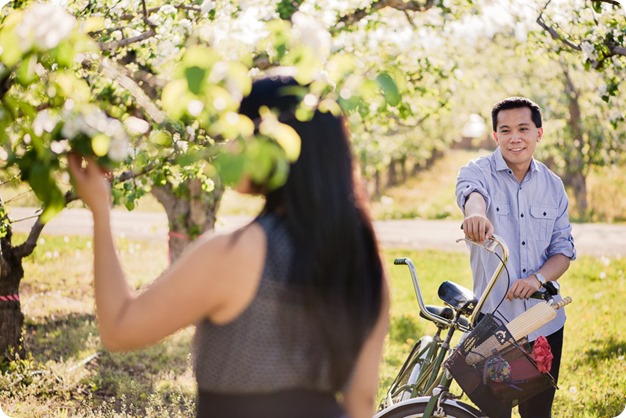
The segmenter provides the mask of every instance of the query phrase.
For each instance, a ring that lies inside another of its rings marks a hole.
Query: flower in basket
[[[544,336],[539,336],[535,342],[533,346],[531,355],[533,359],[536,363],[539,371],[543,373],[548,373],[551,368],[553,357],[550,346],[547,340]]]

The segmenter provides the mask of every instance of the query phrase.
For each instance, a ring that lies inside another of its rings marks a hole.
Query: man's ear
[[[494,131],[492,133],[494,140],[497,146],[498,144],[499,146],[499,140],[498,138],[497,133],[498,132]]]
[[[543,128],[541,127],[542,128],[538,128],[538,137],[537,142],[538,142],[542,139],[543,133]]]

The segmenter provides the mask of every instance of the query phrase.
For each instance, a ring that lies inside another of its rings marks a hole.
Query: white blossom
[[[69,150],[69,143],[67,139],[62,139],[64,140],[56,141],[52,141],[50,145],[50,149],[55,153],[59,155]]]
[[[205,0],[200,7],[202,15],[207,13],[215,8],[215,5],[213,1],[211,0]]]
[[[582,52],[584,61],[593,60],[597,59],[597,56],[594,45],[587,41],[583,41],[585,42],[582,42],[581,47]]]
[[[118,138],[112,138],[109,149],[108,154],[109,158],[114,161],[118,162],[124,160],[129,154],[129,143],[127,137],[120,137]]]
[[[146,133],[150,127],[149,123],[142,119],[137,118],[133,116],[129,116],[124,122],[124,126],[125,125],[128,132],[132,135],[140,135]]]
[[[71,139],[81,134],[91,138],[99,134],[105,134],[110,140],[108,154],[109,158],[114,161],[120,161],[126,158],[129,154],[129,140],[123,124],[118,120],[113,118],[109,118],[103,111],[97,108],[91,108],[87,109],[82,109],[82,113],[75,113],[67,112],[64,116],[65,122],[61,132],[64,138]],[[145,127],[139,127],[140,130]]]
[[[309,47],[319,59],[326,60],[330,54],[331,46],[331,35],[319,22],[312,17],[300,12],[296,12],[292,17],[294,38],[300,43]]]
[[[32,124],[33,131],[38,137],[42,136],[44,132],[52,132],[57,125],[58,119],[52,115],[48,109],[44,109],[38,113]]]
[[[204,104],[201,101],[197,100],[193,100],[188,104],[187,108],[190,115],[195,117],[196,116],[200,115],[200,114],[204,108]]]
[[[169,14],[176,13],[176,9],[174,6],[167,4],[163,6],[158,10],[162,13],[167,14]]]
[[[70,34],[76,23],[76,19],[59,6],[54,4],[44,4],[37,4],[25,12],[22,21],[16,28],[16,32],[20,39],[20,46],[23,51],[27,51],[34,47],[40,50],[49,50],[55,48],[64,39]]]

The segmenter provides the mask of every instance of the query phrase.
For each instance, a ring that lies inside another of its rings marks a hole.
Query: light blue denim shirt
[[[521,183],[515,177],[498,148],[490,155],[476,159],[460,169],[456,187],[457,204],[463,211],[466,199],[473,192],[478,192],[484,197],[487,205],[487,216],[494,226],[494,233],[503,238],[509,249],[510,255],[507,267],[510,279],[504,270],[482,310],[486,314],[497,309],[498,314],[508,322],[541,301],[533,299],[515,299],[510,302],[503,297],[514,280],[527,277],[536,271],[553,255],[562,254],[574,261],[576,254],[568,214],[568,200],[561,179],[541,163],[533,159],[529,171]],[[474,294],[481,295],[498,264],[496,256],[470,244],[470,261],[474,279]],[[559,309],[555,319],[528,336],[531,342],[541,335],[547,336],[559,330],[565,323],[565,309]],[[561,292],[567,294],[567,285],[562,285]]]

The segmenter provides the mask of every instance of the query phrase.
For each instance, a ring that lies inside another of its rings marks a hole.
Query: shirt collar
[[[509,168],[501,153],[500,147],[497,147],[494,153],[495,162],[495,166],[497,171],[509,170]],[[538,169],[538,164],[534,158],[531,160],[529,172],[536,172]]]

